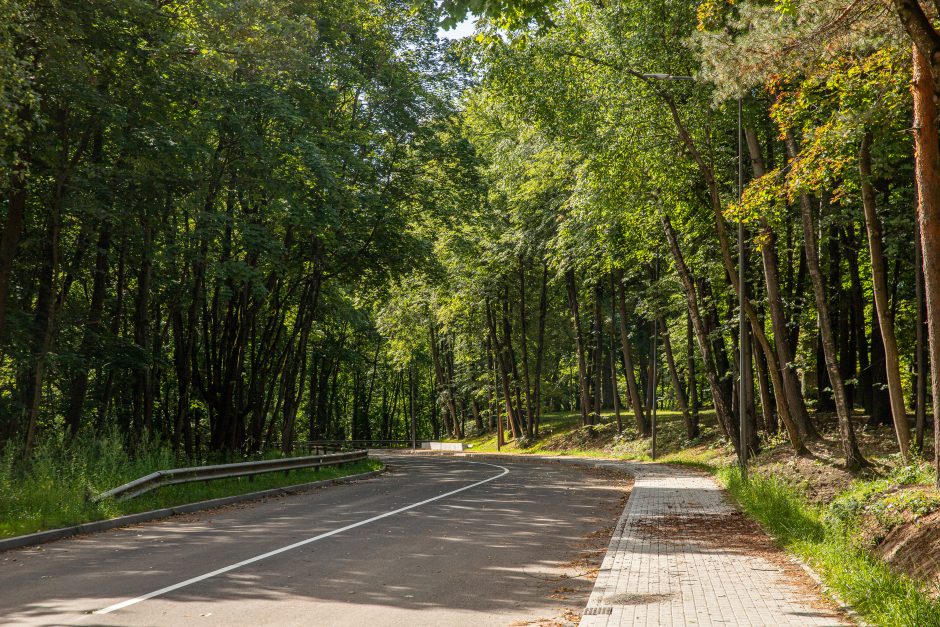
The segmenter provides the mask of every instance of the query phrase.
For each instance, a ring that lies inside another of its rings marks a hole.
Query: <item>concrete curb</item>
[[[826,585],[819,574],[809,565],[793,555],[788,554],[792,561],[801,567],[827,597],[835,603],[854,623],[860,627],[871,627],[870,623],[865,622],[862,617],[832,589]]]
[[[270,489],[175,506],[62,528],[44,531],[0,540],[0,552],[47,543],[81,534],[94,533],[125,526],[143,523],[175,515],[212,509],[238,503],[252,501],[272,497],[296,494],[319,488],[373,477],[386,471],[388,467],[384,465],[380,469],[348,476]]]

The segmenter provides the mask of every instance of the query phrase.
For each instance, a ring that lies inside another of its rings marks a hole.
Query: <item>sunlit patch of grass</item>
[[[249,478],[236,478],[171,486],[122,502],[107,500],[95,504],[87,497],[158,470],[193,464],[177,461],[168,447],[155,443],[142,446],[134,457],[129,458],[119,437],[107,436],[96,440],[81,440],[68,444],[50,442],[39,446],[27,463],[22,462],[20,450],[11,445],[6,446],[0,461],[0,537],[8,537],[182,504],[366,472],[380,468],[381,462],[371,460],[316,470],[310,469],[268,473]],[[211,462],[239,461],[219,459]]]
[[[793,487],[776,477],[753,476],[745,483],[736,467],[729,467],[718,471],[718,477],[748,515],[755,519],[788,550],[809,563],[832,589],[864,618],[876,625],[905,626],[940,626],[940,602],[931,598],[920,585],[909,578],[892,572],[889,567],[855,545],[845,525],[833,525],[824,508],[808,505],[804,497]]]

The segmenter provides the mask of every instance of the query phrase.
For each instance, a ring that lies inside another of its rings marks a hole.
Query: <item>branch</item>
[[[894,4],[898,12],[901,21],[909,35],[920,52],[929,61],[932,66],[940,61],[940,36],[923,10],[919,0],[894,0]]]

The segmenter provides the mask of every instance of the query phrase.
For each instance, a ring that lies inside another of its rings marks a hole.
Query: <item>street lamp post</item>
[[[651,383],[652,396],[651,419],[651,459],[655,461],[657,452],[657,410],[658,406],[657,391],[657,357],[658,353],[657,346],[658,335],[660,331],[658,327],[658,315],[654,314],[654,319],[652,343],[652,353],[651,358],[652,362]],[[657,281],[659,278],[658,273],[659,259],[657,254],[655,261],[655,266],[654,275]]]
[[[747,398],[745,382],[746,376],[745,360],[749,357],[749,340],[745,315],[744,248],[744,229],[739,207],[737,236],[738,256],[739,328],[739,381],[738,398],[739,420],[739,460],[742,479],[747,480],[747,458],[748,426],[746,416],[746,402]],[[737,100],[737,139],[738,161],[737,191],[739,206],[743,198],[743,157],[742,134],[742,100],[740,95]]]

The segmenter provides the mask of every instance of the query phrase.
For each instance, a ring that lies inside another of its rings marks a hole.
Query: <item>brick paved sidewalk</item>
[[[711,478],[691,471],[666,465],[610,462],[596,464],[625,470],[635,477],[632,493],[616,528],[580,625],[586,627],[618,625],[844,625],[845,621],[827,608],[805,583],[808,579],[800,569],[796,578],[784,559],[748,554],[746,547],[730,538],[726,544],[722,526],[736,510],[726,502],[721,490]],[[685,533],[681,522],[691,520],[706,533]],[[804,587],[793,581],[800,576],[804,577]]]

